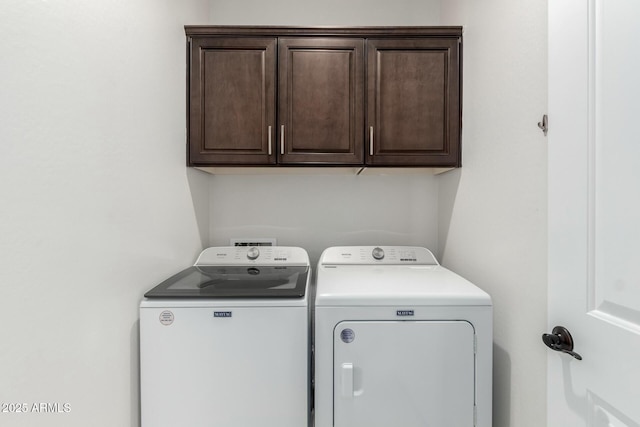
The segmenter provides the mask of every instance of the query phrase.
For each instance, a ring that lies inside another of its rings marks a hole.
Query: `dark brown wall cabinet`
[[[264,166],[268,165],[401,166],[460,167],[461,89],[461,27],[294,28],[290,27],[217,27],[187,26],[188,54],[188,165],[193,166]]]

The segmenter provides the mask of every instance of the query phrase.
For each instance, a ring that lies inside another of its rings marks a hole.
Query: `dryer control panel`
[[[422,247],[400,246],[346,246],[342,247],[334,247],[326,249],[323,253],[320,260],[320,265],[369,265],[373,264],[394,265],[439,265],[434,255],[427,249]]]

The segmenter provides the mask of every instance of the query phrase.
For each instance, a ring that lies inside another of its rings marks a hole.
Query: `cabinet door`
[[[459,38],[432,38],[428,39],[405,39],[369,40],[367,46],[368,63],[367,136],[366,163],[370,165],[441,166],[460,166],[460,130],[461,124]]]
[[[272,164],[276,162],[275,147],[275,110],[276,38],[224,38],[202,37],[192,39],[191,43],[189,67],[189,140],[189,165],[227,164],[245,165]]]
[[[280,38],[279,43],[279,163],[286,164],[306,163],[311,164],[363,164],[364,122],[364,105],[363,101],[364,83],[364,40],[358,39]]]

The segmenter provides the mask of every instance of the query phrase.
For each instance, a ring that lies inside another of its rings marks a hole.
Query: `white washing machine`
[[[492,427],[492,304],[489,295],[463,278],[440,266],[430,251],[417,247],[367,247],[334,247],[326,249],[319,260],[315,301],[315,427]]]
[[[212,247],[202,252],[194,266],[177,274],[146,293],[140,310],[141,427],[209,427],[213,426],[236,427],[303,427],[309,424],[310,402],[310,331],[308,293],[310,270],[308,255],[303,249],[292,247]]]

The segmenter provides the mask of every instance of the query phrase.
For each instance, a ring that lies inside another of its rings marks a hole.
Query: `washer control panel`
[[[374,259],[381,260],[384,258],[384,251],[383,249],[379,247],[375,247],[372,251],[372,255]]]
[[[246,255],[248,259],[253,260],[257,259],[258,258],[260,254],[260,250],[256,247],[251,247],[247,250],[247,254]]]
[[[267,246],[259,247],[247,247],[239,246],[237,247],[213,247],[205,249],[200,255],[195,264],[196,266],[213,265],[283,265],[292,266],[301,265],[305,266],[310,264],[307,252],[303,248],[293,247]]]
[[[362,246],[350,247],[344,246],[342,247],[332,247],[325,250],[322,255],[320,260],[320,264],[325,265],[366,265],[373,264],[396,265],[439,265],[435,257],[428,249],[420,247],[400,246]]]

